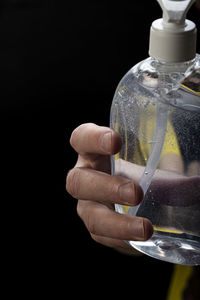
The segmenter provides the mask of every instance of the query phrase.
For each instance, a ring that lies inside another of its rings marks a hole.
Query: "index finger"
[[[120,135],[109,128],[107,127],[99,126],[95,124],[91,123],[85,123],[76,128],[72,133],[70,140],[70,143],[72,146],[76,151],[78,153],[82,155],[93,154],[110,155],[119,152],[122,143],[121,140]]]

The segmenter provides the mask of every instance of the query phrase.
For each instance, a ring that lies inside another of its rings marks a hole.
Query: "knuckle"
[[[118,183],[113,183],[115,182],[111,183],[110,189],[109,189],[107,197],[110,199],[111,199],[112,202],[117,203],[119,202],[119,187]]]
[[[120,177],[116,176],[109,176],[108,178],[107,185],[104,191],[105,195],[106,198],[111,199],[113,199],[110,201],[114,202],[118,201],[119,195],[120,181]]]
[[[79,181],[80,174],[80,170],[79,168],[75,168],[71,170],[70,170],[67,176],[66,181],[66,189],[69,194],[75,198],[78,198],[79,196],[79,187],[80,179]]]

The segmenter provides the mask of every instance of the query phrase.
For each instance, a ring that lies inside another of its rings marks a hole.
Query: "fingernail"
[[[139,204],[143,198],[143,192],[141,188],[139,186],[132,182],[129,182],[129,183],[121,185],[119,191],[120,195],[120,199],[122,200],[124,204],[135,205]]]
[[[131,204],[133,205],[135,201],[135,191],[134,184],[131,182],[121,185],[119,189],[120,199],[124,204]]]
[[[138,217],[137,220],[136,218],[132,224],[132,233],[133,239],[144,241],[149,239],[152,236],[153,232],[153,227],[150,221],[150,220],[143,218]]]
[[[101,147],[103,150],[104,151],[108,153],[110,153],[111,149],[111,144],[112,132],[108,132],[104,134],[101,141]]]

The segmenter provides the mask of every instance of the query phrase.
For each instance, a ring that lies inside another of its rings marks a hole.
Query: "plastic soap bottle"
[[[163,12],[163,17],[153,22],[150,31],[150,46],[149,51],[150,57],[139,63],[129,70],[119,83],[115,93],[111,108],[110,121],[110,126],[121,135],[123,144],[121,150],[118,154],[111,157],[112,174],[123,176],[139,183],[144,193],[144,198],[139,206],[134,207],[115,205],[116,211],[123,214],[148,218],[153,223],[154,233],[148,241],[126,241],[133,247],[139,251],[152,257],[177,264],[190,265],[200,265],[200,259],[200,57],[196,52],[196,44],[197,30],[194,23],[186,19],[186,14],[195,0],[158,0]]]

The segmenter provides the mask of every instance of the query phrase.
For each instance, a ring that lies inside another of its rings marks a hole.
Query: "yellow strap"
[[[193,270],[193,267],[189,266],[177,265],[175,265],[174,271],[172,277],[170,285],[168,292],[167,299],[165,300],[182,300],[182,294],[185,288]]]
[[[183,84],[182,85],[183,87],[188,90],[194,94],[199,95],[200,97],[200,92],[196,91],[195,91],[187,86]]]

